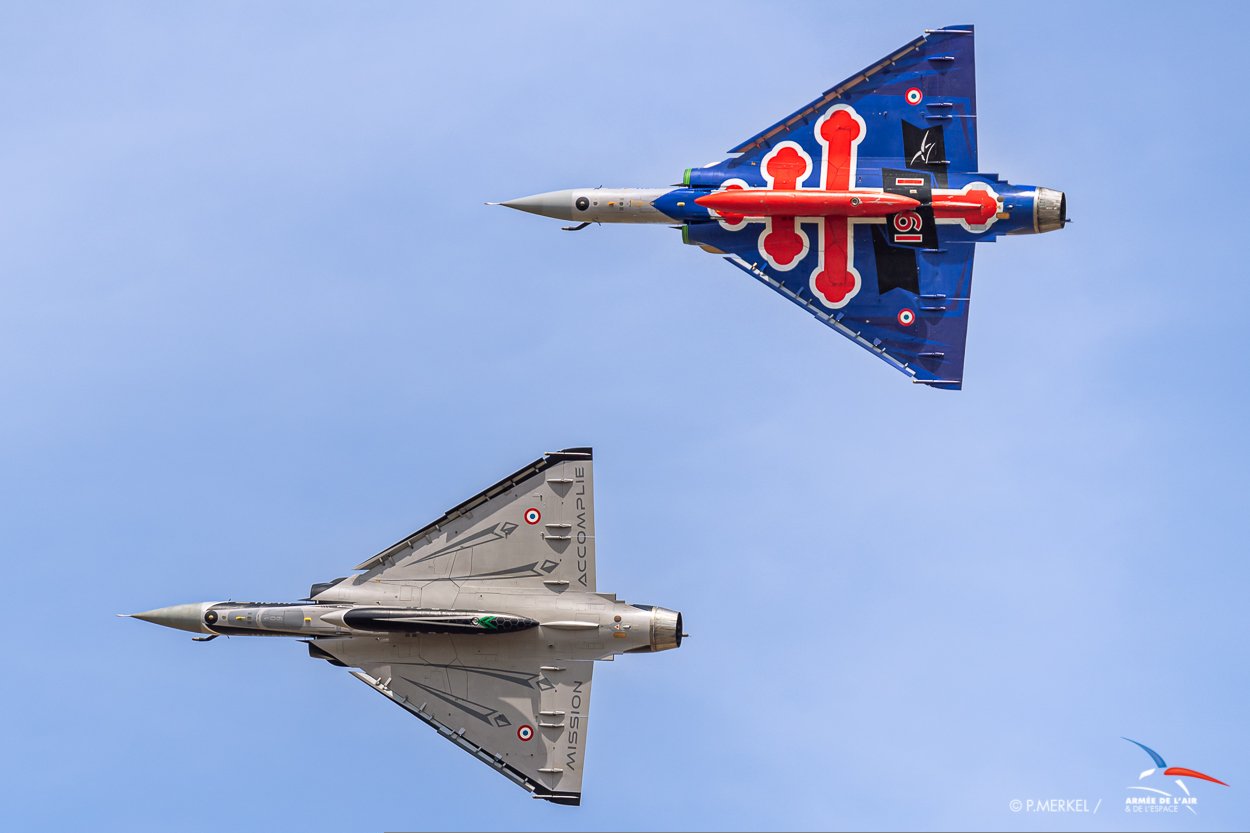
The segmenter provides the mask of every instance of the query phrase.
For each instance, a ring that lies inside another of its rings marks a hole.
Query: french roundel
[[[908,327],[914,323],[915,319],[915,314],[913,310],[905,308],[900,310],[897,316],[898,323],[903,326]]]
[[[541,512],[536,508],[531,507],[525,511],[524,516],[525,522],[530,525],[536,525],[541,519]]]
[[[905,97],[906,101],[911,105],[918,105],[923,99],[923,93],[919,88],[913,87],[906,90]]]
[[[534,737],[534,730],[529,724],[522,724],[517,730],[517,738],[523,742],[528,742]]]

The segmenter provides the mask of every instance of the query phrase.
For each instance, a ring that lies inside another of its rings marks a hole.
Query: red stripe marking
[[[855,277],[850,271],[849,247],[850,221],[839,217],[826,217],[824,221],[825,243],[823,254],[823,266],[814,279],[814,289],[832,304],[840,304],[855,290]]]
[[[1216,783],[1221,785],[1228,786],[1225,782],[1205,774],[1185,768],[1177,767],[1169,767],[1164,772],[1165,775],[1171,775],[1196,778]]]
[[[821,136],[828,145],[825,151],[826,173],[825,191],[843,191],[848,190],[855,184],[851,181],[855,172],[851,164],[851,154],[854,141],[860,134],[860,125],[848,110],[836,110],[820,125]]]

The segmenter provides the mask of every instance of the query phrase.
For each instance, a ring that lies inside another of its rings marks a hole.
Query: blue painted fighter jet
[[[730,150],[731,157],[714,165],[686,170],[680,186],[655,189],[570,189],[515,199],[500,204],[527,212],[575,222],[565,230],[578,230],[592,223],[666,223],[681,229],[683,241],[720,256],[921,384],[944,389],[962,388],[974,245],[1007,234],[1039,233],[1059,229],[1067,223],[1065,194],[1048,188],[1014,185],[978,170],[973,26],[931,30]]]

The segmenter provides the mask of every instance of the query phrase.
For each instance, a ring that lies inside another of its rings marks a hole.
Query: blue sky
[[[296,3],[6,5],[0,21],[0,501],[8,589],[0,820],[7,829],[183,830],[580,829],[1237,829],[1250,825],[1245,533],[1248,387],[1242,362],[1247,294],[1239,171],[1248,132],[1241,58],[1249,15],[1242,5],[1101,7],[1084,4],[828,4],[456,5]],[[1017,181],[1066,189],[1075,223],[1063,232],[979,247],[964,392],[922,390],[726,265],[661,228],[593,228],[579,234],[481,202],[576,185],[665,185],[931,26],[977,24],[981,166]],[[596,447],[600,591],[683,610],[692,637],[679,652],[622,658],[597,670],[583,808],[537,803],[294,642],[232,639],[205,644],[112,614],[197,599],[295,599],[543,451],[583,443]],[[1148,761],[1122,734],[1233,786],[1198,785],[1198,817],[1126,817],[1122,799]],[[1098,815],[1012,814],[1015,798],[1102,798]]]

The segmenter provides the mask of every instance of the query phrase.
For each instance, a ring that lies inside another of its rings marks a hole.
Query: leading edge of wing
[[[467,739],[463,733],[443,723],[411,702],[387,688],[381,681],[362,671],[350,670],[351,675],[436,730],[442,736],[532,794],[534,798],[539,798],[559,804],[571,806],[581,806],[581,792],[555,791],[535,780],[517,768],[507,763],[483,747]]]
[[[576,447],[548,453],[445,512],[442,516],[416,531],[406,536],[355,567],[354,570],[368,570],[380,564],[392,555],[408,547],[411,541],[438,530],[454,520],[465,515],[477,507],[516,486],[525,480],[548,469],[561,462],[568,460],[593,460],[592,447]]]
[[[928,30],[922,35],[868,67],[858,72],[827,90],[816,99],[761,131],[727,152],[734,154],[745,153],[767,142],[774,136],[805,120],[816,111],[822,108],[901,59],[923,47],[935,36],[948,35],[974,37],[973,25],[954,25],[935,30]]]

